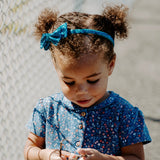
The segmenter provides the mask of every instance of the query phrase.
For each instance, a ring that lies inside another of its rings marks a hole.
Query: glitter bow
[[[51,43],[52,43],[56,46],[57,46],[59,42],[62,38],[66,38],[67,36],[67,31],[68,33],[67,27],[67,23],[64,23],[58,27],[53,33],[44,33],[42,36],[40,44],[40,48],[43,49],[44,47],[44,50],[48,50],[50,47]]]

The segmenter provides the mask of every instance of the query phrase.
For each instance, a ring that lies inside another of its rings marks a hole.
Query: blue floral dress
[[[45,137],[45,144],[46,148],[55,149],[59,149],[61,140],[63,140],[63,149],[70,152],[75,153],[78,148],[93,148],[103,153],[113,155],[120,155],[122,147],[134,144],[141,142],[144,144],[151,142],[151,139],[147,128],[145,123],[143,114],[137,107],[133,107],[130,103],[121,97],[117,94],[109,90],[109,97],[105,100],[99,104],[88,108],[83,108],[75,104],[74,104],[65,97],[64,97],[63,93],[58,93],[51,96],[45,98],[41,98],[38,102],[33,111],[32,117],[27,124],[27,128],[33,133],[41,137]]]

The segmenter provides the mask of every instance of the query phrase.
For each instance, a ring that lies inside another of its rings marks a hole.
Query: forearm
[[[52,155],[53,157],[53,155],[57,157],[59,157],[59,150],[57,149],[42,149],[36,146],[27,146],[29,147],[25,147],[24,152],[24,156],[25,160],[49,160],[54,158],[51,158]],[[70,154],[67,154],[67,153],[63,151],[61,152],[66,154],[65,155],[64,158],[66,155],[66,157]]]

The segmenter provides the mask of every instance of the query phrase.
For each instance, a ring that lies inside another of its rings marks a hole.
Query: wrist
[[[38,157],[39,159],[37,160],[49,160],[53,159],[53,156],[56,156],[54,155],[59,156],[59,150],[57,149],[40,149],[38,153]]]

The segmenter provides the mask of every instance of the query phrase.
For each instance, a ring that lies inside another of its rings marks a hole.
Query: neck
[[[100,99],[94,104],[92,105],[96,105],[100,103],[109,97],[109,93],[107,91],[101,99]]]

